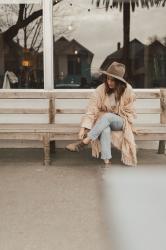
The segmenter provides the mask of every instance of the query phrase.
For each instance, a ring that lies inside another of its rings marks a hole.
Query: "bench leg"
[[[55,153],[55,149],[56,149],[55,145],[55,141],[50,141],[50,151],[51,153]]]
[[[158,155],[159,154],[164,154],[165,152],[165,141],[159,141]]]
[[[48,137],[44,137],[43,141],[44,147],[44,164],[45,166],[49,166],[50,164],[50,142]]]

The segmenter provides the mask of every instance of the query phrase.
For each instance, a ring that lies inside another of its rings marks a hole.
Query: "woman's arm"
[[[92,127],[94,123],[97,118],[99,111],[100,111],[99,106],[100,96],[98,90],[96,89],[91,96],[87,107],[86,110],[86,111],[81,120],[81,128],[85,128],[90,130]]]
[[[136,99],[136,95],[133,90],[132,87],[128,89],[125,94],[124,99],[123,106],[122,104],[121,110],[121,114],[123,114],[131,124],[133,123],[135,118],[137,117],[135,109],[135,104],[134,106]]]

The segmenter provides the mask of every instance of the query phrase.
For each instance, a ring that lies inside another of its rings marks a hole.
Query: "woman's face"
[[[114,89],[115,87],[115,83],[116,85],[115,80],[113,77],[109,76],[107,76],[107,82],[110,89]]]

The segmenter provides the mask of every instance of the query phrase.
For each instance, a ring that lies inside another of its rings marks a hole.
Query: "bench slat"
[[[85,113],[85,109],[56,109],[55,112],[55,114],[83,114]],[[154,108],[150,109],[151,108],[146,109],[140,108],[136,108],[136,113],[141,114],[160,114],[161,112],[162,111],[158,108]]]
[[[0,114],[48,114],[49,110],[50,109],[40,109],[34,108],[36,109],[29,108],[31,109],[21,108],[0,108]],[[54,115],[59,114],[83,114],[85,113],[85,109],[56,109]],[[139,114],[160,114],[161,112],[162,111],[158,108],[150,109],[146,109],[138,108],[137,110],[136,108],[136,113]]]
[[[55,116],[55,123],[58,124],[66,124],[64,123],[72,124],[76,123],[80,124],[80,122],[82,118],[82,114],[75,113],[73,114],[70,113],[62,114],[57,113]],[[137,117],[134,122],[135,124],[138,123],[144,124],[145,123],[149,123],[154,120],[156,124],[160,122],[160,114],[148,114],[142,113],[144,114],[138,114]]]
[[[166,140],[166,134],[165,132],[161,133],[153,132],[155,133],[149,132],[151,133],[146,133],[139,135],[135,135],[135,140],[142,141],[142,140],[145,141],[153,141]]]
[[[17,124],[1,124],[0,127],[0,132],[11,131],[17,131],[21,133],[24,131],[31,132],[29,131],[40,132],[45,131],[59,133],[76,133],[79,131],[80,127],[78,124],[46,124],[48,125],[42,124],[21,124],[23,125]],[[148,133],[146,134],[154,133],[158,133],[158,134],[162,133],[166,133],[166,125],[162,124],[145,124],[145,126],[143,125],[136,124],[135,127],[139,127],[137,128],[143,130],[143,133]]]
[[[30,132],[32,133],[22,132],[20,133],[16,131],[14,133],[14,131],[12,132],[8,132],[0,133],[0,139],[5,140],[38,140],[42,141],[43,139],[43,134],[38,132],[39,133],[33,132],[35,133]]]
[[[135,136],[135,140],[142,141],[142,140],[145,141],[153,141],[166,140],[166,134],[150,134],[146,135],[147,134],[140,136]],[[54,140],[66,141],[69,140],[73,141],[75,140],[79,140],[77,134],[72,135],[68,134],[56,134],[58,135],[53,134],[52,136],[51,134],[51,139]]]
[[[61,99],[62,98],[68,99],[73,98],[89,98],[92,93],[93,93],[95,89],[66,89],[46,90],[41,90],[32,89],[34,90],[24,89],[16,89],[18,90],[11,89],[7,90],[5,89],[1,89],[0,94],[0,99],[10,98],[17,99],[21,99],[26,98],[30,99],[39,98],[43,99],[52,97]],[[134,89],[134,90],[136,94],[137,98],[146,99],[160,98],[160,89]]]
[[[26,109],[27,108],[0,108],[0,114],[46,114],[48,113],[48,109],[41,109],[33,108],[35,109],[30,108]]]
[[[77,123],[70,124],[66,123],[65,125],[65,123],[61,124],[49,124],[49,125],[40,123],[38,124],[32,124],[34,123],[28,124],[7,124],[3,123],[5,124],[0,124],[0,129],[10,128],[10,127],[22,129],[20,128],[27,128],[31,127],[38,128],[45,128],[49,126],[49,128],[54,127],[58,128],[61,127],[63,128],[68,127],[70,128],[75,127],[79,127],[79,124]],[[148,123],[142,124],[136,123],[135,126],[141,128],[141,127],[144,128],[150,127],[151,128],[156,127],[161,128],[159,127],[164,127],[165,129],[166,125],[166,124],[154,123]]]
[[[26,89],[16,89],[18,90],[10,89],[1,89],[0,92],[0,99],[25,99],[23,98],[32,99],[48,99],[50,96],[50,91],[33,89],[34,90]]]
[[[18,123],[22,124],[26,123],[28,124],[29,122],[29,124],[33,123],[40,124],[40,123],[47,124],[49,123],[49,115],[47,114],[0,114],[0,124],[4,124],[2,123],[8,124],[6,123],[11,124],[20,124]]]
[[[72,90],[57,89],[53,94],[57,99],[61,99],[66,98],[64,99],[79,98],[89,98],[90,96],[94,91],[94,89]],[[142,99],[153,99],[160,98],[160,89],[134,89],[135,94],[136,92],[136,97]]]

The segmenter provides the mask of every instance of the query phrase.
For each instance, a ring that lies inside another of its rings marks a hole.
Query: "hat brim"
[[[129,83],[123,78],[118,76],[117,76],[113,74],[111,74],[106,71],[100,71],[100,73],[107,74],[105,75],[112,76],[114,78],[115,78],[127,84]]]

